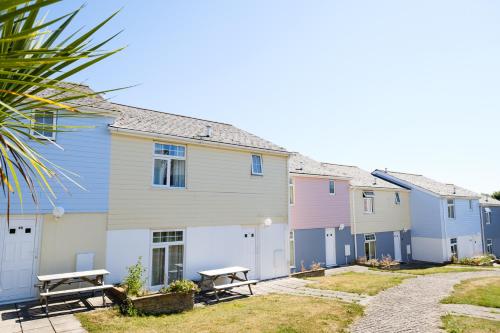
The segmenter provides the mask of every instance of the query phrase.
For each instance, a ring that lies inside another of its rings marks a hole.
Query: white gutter
[[[479,210],[480,220],[481,232],[482,244],[482,248],[483,254],[486,254],[486,243],[484,227],[483,222],[483,208],[481,204],[479,204]]]

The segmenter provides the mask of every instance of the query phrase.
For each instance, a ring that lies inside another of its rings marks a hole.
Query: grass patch
[[[214,305],[201,308],[196,308],[192,311],[179,314],[156,316],[128,317],[123,316],[115,309],[76,314],[83,327],[91,333],[110,332],[235,332],[278,332],[282,333],[301,332],[345,332],[352,321],[363,314],[361,305],[345,303],[335,300],[308,297],[285,295],[268,295],[248,298]]]
[[[468,304],[489,307],[496,308],[500,308],[500,277],[487,277],[485,278],[479,278],[466,280],[456,285],[455,285],[453,293],[448,297],[440,301],[443,303],[464,304]]]
[[[488,270],[493,268],[484,268],[468,267],[456,265],[447,265],[445,266],[438,266],[423,268],[414,268],[395,270],[389,272],[417,275],[426,275],[433,274],[448,273],[471,272],[475,271]],[[382,271],[376,268],[370,268],[370,270]]]
[[[343,273],[343,274],[324,276],[326,277],[308,278],[308,280],[317,281],[317,283],[308,284],[307,287],[318,289],[340,291],[361,294],[375,295],[381,291],[395,286],[399,284],[404,280],[411,277],[406,276],[383,274],[362,273],[352,272]]]
[[[447,315],[442,317],[443,327],[447,332],[452,333],[496,333],[500,331],[500,321],[489,320],[485,319],[465,316]]]

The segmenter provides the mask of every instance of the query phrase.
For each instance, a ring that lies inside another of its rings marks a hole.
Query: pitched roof
[[[480,204],[484,206],[500,206],[500,201],[493,198],[489,196],[485,195],[481,195]]]
[[[120,112],[120,115],[110,127],[120,129],[131,130],[144,133],[165,135],[188,139],[194,139],[200,141],[226,144],[231,145],[249,148],[255,148],[278,152],[287,153],[286,149],[271,142],[229,124],[207,120],[153,110],[119,104],[117,103],[112,103],[114,108]],[[211,126],[212,134],[210,137],[206,137],[207,130],[207,126]]]
[[[323,165],[333,172],[337,174],[352,178],[350,182],[352,186],[359,187],[385,188],[396,189],[402,189],[401,187],[379,178],[372,175],[371,173],[356,166],[346,165],[327,163],[323,163]]]
[[[326,166],[322,163],[299,153],[294,153],[290,156],[289,163],[289,173],[309,175],[348,178],[344,175],[338,174]]]
[[[375,170],[382,173],[386,173],[391,176],[424,189],[433,193],[437,194],[441,196],[456,197],[480,197],[477,193],[458,186],[453,184],[445,183],[440,182],[426,177],[422,175],[391,171]]]

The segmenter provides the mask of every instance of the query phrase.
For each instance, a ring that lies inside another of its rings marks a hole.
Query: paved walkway
[[[442,304],[441,307],[448,313],[460,315],[464,315],[482,318],[487,319],[500,321],[500,309],[495,309],[487,307],[477,306],[465,304]]]
[[[500,271],[492,270],[491,271],[452,273],[428,275],[405,280],[402,284],[382,292],[372,298],[365,310],[365,315],[352,325],[351,329],[353,333],[361,332],[365,333],[413,332],[417,333],[424,332],[444,332],[440,328],[442,315],[446,314],[446,308],[438,302],[451,293],[454,285],[465,279],[492,276],[500,276]]]
[[[63,299],[49,302],[49,315],[47,316],[38,302],[32,302],[18,303],[5,306],[0,306],[0,332],[5,333],[16,333],[20,332],[27,333],[52,333],[56,332],[75,333],[82,333],[86,332],[82,327],[79,321],[75,318],[74,314],[79,312],[90,311],[98,308],[102,308],[102,297],[88,298],[76,300]],[[107,299],[107,305],[111,304],[111,300]]]

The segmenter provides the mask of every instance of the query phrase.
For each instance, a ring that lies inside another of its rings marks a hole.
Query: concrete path
[[[442,304],[441,306],[447,313],[459,315],[463,315],[482,318],[487,319],[500,321],[500,309],[479,306],[464,304]],[[500,322],[499,325],[500,328]]]
[[[0,332],[5,333],[16,333],[20,332],[27,333],[52,333],[56,332],[75,333],[81,333],[86,332],[82,327],[79,321],[75,318],[74,314],[79,312],[90,311],[98,308],[102,308],[102,297],[94,297],[96,298],[74,299],[62,299],[49,302],[49,315],[47,316],[38,302],[28,302],[12,304],[5,306],[0,306]],[[107,306],[111,304],[110,300],[106,298]]]
[[[380,332],[386,333],[393,332],[444,332],[441,328],[441,316],[446,314],[446,308],[439,303],[441,299],[451,294],[454,285],[466,279],[493,276],[500,276],[500,271],[496,270],[491,271],[452,273],[428,275],[406,280],[401,284],[380,293],[372,298],[365,309],[365,315],[352,325],[351,332],[373,333]]]

